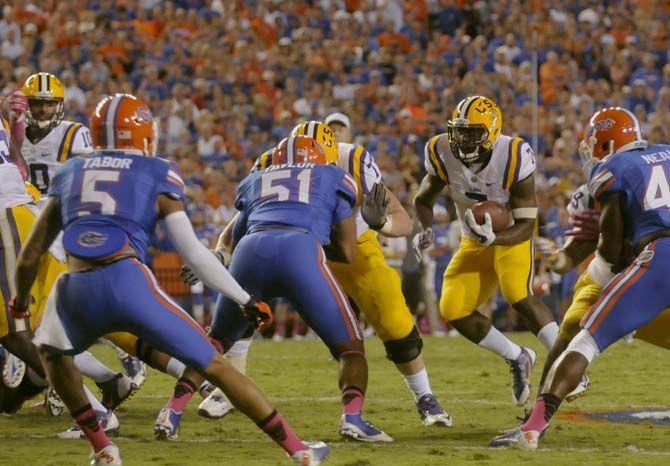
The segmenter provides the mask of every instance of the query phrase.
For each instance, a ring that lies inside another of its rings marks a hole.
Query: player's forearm
[[[521,243],[531,238],[534,228],[535,220],[526,219],[519,220],[512,226],[496,234],[496,236],[493,245],[513,245]]]
[[[412,229],[412,219],[397,198],[393,194],[389,192],[390,200],[388,218],[386,224],[378,231],[383,235],[387,237],[401,237],[410,236]]]
[[[243,305],[249,302],[250,296],[235,280],[221,263],[197,238],[190,222],[184,211],[178,211],[165,216],[165,222],[169,237],[181,255],[186,263],[200,280],[209,287]]]
[[[232,253],[232,243],[233,231],[240,214],[238,211],[235,215],[227,225],[219,236],[215,250],[223,254],[228,254]]]
[[[30,291],[36,279],[41,254],[37,254],[36,251],[29,251],[24,250],[20,256],[15,273],[16,295],[15,295],[17,302],[28,306],[30,299]]]
[[[582,262],[595,251],[597,245],[596,241],[586,240],[578,240],[570,239],[563,248],[560,249],[558,253],[559,257],[553,264],[549,264],[550,269],[555,272],[561,274],[567,273]]]
[[[428,174],[421,182],[418,192],[413,202],[415,207],[417,217],[422,228],[425,230],[432,227],[433,221],[433,207],[444,186],[438,179],[432,180]]]

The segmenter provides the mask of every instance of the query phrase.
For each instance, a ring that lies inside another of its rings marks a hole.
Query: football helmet
[[[619,107],[610,107],[597,111],[591,118],[579,146],[579,152],[587,177],[594,165],[600,160],[610,155],[625,151],[637,149],[645,149],[648,144],[642,137],[639,121],[633,113],[626,109]]]
[[[97,149],[106,149],[117,150],[121,149],[138,151],[147,156],[155,156],[158,143],[158,135],[157,126],[152,114],[147,105],[133,95],[117,93],[111,96],[104,97],[97,105],[90,119],[90,128],[93,147]]]
[[[35,127],[44,130],[49,130],[57,125],[63,120],[64,114],[64,87],[58,78],[51,73],[43,72],[39,72],[28,77],[22,86],[21,90],[28,100],[28,108],[25,119],[27,127]]]
[[[469,96],[459,102],[452,114],[452,119],[447,122],[447,132],[451,149],[455,157],[467,164],[486,163],[491,155],[493,146],[501,134],[502,122],[502,115],[498,106],[489,98],[482,96]]]
[[[282,140],[275,149],[272,155],[272,165],[305,163],[314,164],[327,164],[328,162],[324,151],[322,147],[315,139],[305,136],[291,136]]]
[[[272,156],[274,152],[275,148],[274,147],[267,150],[260,155],[255,161],[250,171],[252,173],[256,171],[263,170],[269,167],[272,163]]]
[[[334,132],[329,126],[322,122],[318,121],[309,121],[300,124],[293,128],[290,136],[306,136],[315,140],[321,145],[326,156],[327,163],[337,163],[338,155],[338,143]]]

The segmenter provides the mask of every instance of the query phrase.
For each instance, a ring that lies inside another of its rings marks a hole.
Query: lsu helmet
[[[322,165],[328,163],[325,153],[321,145],[315,139],[305,136],[291,136],[282,140],[276,147],[272,155],[272,165],[305,163]]]
[[[64,87],[58,78],[51,73],[43,72],[39,72],[28,77],[25,82],[21,90],[28,100],[28,110],[26,114],[26,125],[29,127],[36,127],[43,130],[49,130],[56,126],[63,120],[64,114]],[[51,112],[36,107],[41,103],[51,103],[55,104],[55,110]]]
[[[502,115],[498,106],[489,98],[482,96],[470,96],[459,102],[452,114],[452,119],[448,121],[447,132],[451,149],[455,157],[467,164],[487,162],[490,157],[493,146],[501,134],[502,122]]]
[[[293,128],[290,136],[306,136],[315,140],[321,145],[326,156],[327,163],[337,163],[338,155],[338,143],[335,134],[331,128],[323,122],[317,121],[309,121],[300,124]]]
[[[272,156],[276,148],[272,147],[261,154],[255,161],[250,171],[252,173],[256,171],[263,170],[269,167],[272,163]]]
[[[646,148],[648,144],[642,137],[639,121],[633,113],[626,109],[619,107],[610,107],[597,111],[591,118],[579,147],[579,153],[582,160],[584,169],[588,176],[594,165],[600,160],[610,155],[625,151]]]
[[[90,119],[90,128],[93,147],[99,149],[118,150],[122,149],[139,151],[146,156],[155,156],[158,143],[158,137],[157,126],[152,114],[147,105],[133,95],[117,93],[111,96],[104,97],[97,105]]]

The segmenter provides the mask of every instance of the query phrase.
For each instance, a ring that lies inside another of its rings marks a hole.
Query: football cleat
[[[220,389],[216,388],[208,397],[201,402],[198,408],[198,414],[202,417],[209,419],[220,419],[224,417],[234,409],[233,405],[228,401],[223,393]]]
[[[156,440],[174,440],[178,437],[178,433],[180,426],[180,422],[182,414],[175,411],[169,408],[162,408],[159,413],[155,422],[154,432]]]
[[[330,452],[329,447],[323,442],[303,442],[310,448],[307,450],[301,450],[294,453],[291,457],[294,465],[299,466],[318,466],[322,464]]]
[[[368,422],[363,419],[362,415],[359,413],[357,414],[343,414],[341,419],[339,432],[342,437],[358,441],[371,443],[376,442],[393,442],[393,438],[384,432],[378,429]]]
[[[109,435],[116,434],[119,430],[120,424],[116,416],[113,411],[104,412],[98,411],[96,414],[106,434]],[[61,439],[81,439],[85,437],[85,435],[76,423],[75,425],[66,431],[58,433],[57,437]],[[103,465],[108,463],[99,463]],[[114,462],[109,464],[115,464]]]
[[[26,364],[20,359],[13,354],[3,349],[1,350],[5,353],[4,362],[2,366],[2,378],[6,387],[11,388],[15,388],[20,385],[26,372]]]
[[[122,465],[119,449],[116,445],[112,443],[106,446],[98,452],[91,455],[91,460],[89,464],[92,466],[113,465]]]
[[[125,371],[127,376],[131,378],[138,388],[143,384],[147,377],[146,364],[136,357],[125,354],[125,356],[119,359]]]
[[[568,393],[565,399],[567,402],[571,402],[581,397],[586,395],[590,387],[590,380],[587,375],[583,375],[582,379],[575,389]]]
[[[54,417],[62,415],[66,408],[64,403],[59,396],[54,388],[50,386],[46,392],[45,397],[44,405],[48,415]]]
[[[530,348],[521,347],[521,354],[514,360],[507,360],[512,374],[512,379],[513,401],[517,406],[521,406],[525,404],[529,397],[531,390],[531,384],[530,384],[532,369],[536,360],[536,353]]]
[[[543,431],[539,432],[534,430],[524,431],[520,428],[515,429],[504,433],[492,439],[489,444],[489,447],[494,448],[518,448],[524,450],[534,450],[537,448],[539,439],[548,426]]]
[[[108,381],[100,383],[96,382],[96,384],[100,390],[102,397],[101,403],[108,409],[115,409],[134,394],[138,387],[138,385],[133,382],[133,379],[120,373],[118,373],[115,377]]]
[[[437,426],[452,427],[452,418],[441,406],[439,402],[433,394],[427,394],[422,396],[417,403],[417,409],[424,425],[429,427],[435,425]]]
[[[198,391],[200,395],[203,399],[208,397],[210,395],[215,391],[217,387],[211,383],[207,381],[205,381],[199,386]]]

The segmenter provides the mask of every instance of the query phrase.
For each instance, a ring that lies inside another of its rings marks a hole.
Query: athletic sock
[[[178,413],[182,413],[184,409],[196,391],[198,389],[193,382],[186,378],[182,377],[177,381],[172,398],[169,401],[166,407],[171,409]]]
[[[93,407],[89,403],[73,414],[72,416],[81,430],[92,445],[93,449],[96,453],[112,443],[105,433]]]
[[[559,327],[556,322],[550,322],[540,329],[537,335],[537,337],[542,344],[548,349],[552,347],[555,341],[558,336],[559,331]]]
[[[361,413],[364,400],[364,396],[363,392],[359,389],[355,387],[349,387],[342,391],[342,398],[343,410],[344,414],[352,415]]]
[[[548,425],[550,420],[561,404],[561,399],[549,393],[541,395],[537,398],[530,417],[522,426],[522,431],[534,430],[540,432]]]
[[[258,427],[260,428],[291,456],[298,451],[307,450],[308,448],[296,435],[280,413],[275,410],[270,416],[264,420],[257,423]]]
[[[166,369],[167,373],[175,378],[179,379],[181,378],[186,367],[182,362],[174,358],[170,358],[167,364]]]
[[[113,371],[99,361],[89,352],[85,351],[75,356],[74,359],[75,364],[79,369],[82,374],[92,379],[97,383],[103,383],[112,380],[117,374],[117,372]]]
[[[521,353],[521,347],[510,340],[495,328],[492,326],[487,334],[478,344],[479,347],[485,348],[499,355],[508,360],[514,360],[518,358]]]
[[[84,391],[88,399],[94,410],[103,413],[107,413],[107,409],[96,397],[88,388],[86,385],[83,385]]]
[[[416,402],[418,402],[423,396],[428,394],[432,394],[432,392],[428,375],[427,371],[425,368],[414,374],[410,375],[403,375],[403,377],[407,386],[413,394]]]

